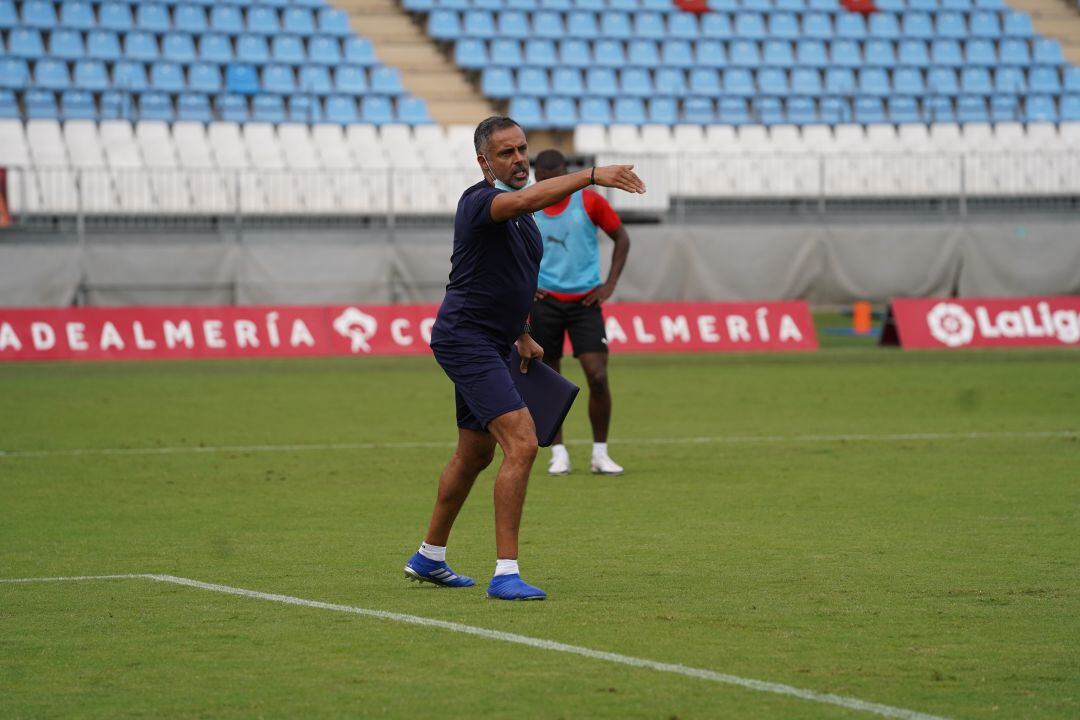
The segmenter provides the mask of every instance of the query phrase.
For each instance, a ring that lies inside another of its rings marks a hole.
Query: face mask
[[[518,190],[527,188],[533,184],[531,176],[524,187],[520,188],[514,188],[505,183],[501,180],[497,178],[491,170],[491,164],[489,159],[484,155],[483,155],[488,167],[487,166],[488,171],[494,179],[494,187],[507,192],[514,192]]]

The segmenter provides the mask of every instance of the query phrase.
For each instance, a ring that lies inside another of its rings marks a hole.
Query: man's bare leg
[[[425,540],[427,544],[446,547],[454,521],[468,496],[478,475],[492,462],[496,440],[490,434],[479,431],[459,428],[458,444],[453,456],[442,472],[440,478],[437,498]]]

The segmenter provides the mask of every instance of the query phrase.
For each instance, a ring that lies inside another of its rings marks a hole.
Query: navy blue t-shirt
[[[530,213],[498,224],[491,219],[490,209],[492,201],[501,191],[482,181],[464,191],[459,201],[455,219],[454,245],[451,260],[452,266],[445,296],[432,329],[432,342],[481,335],[507,347],[517,339],[530,312],[538,280],[539,265],[543,254],[542,237]]]

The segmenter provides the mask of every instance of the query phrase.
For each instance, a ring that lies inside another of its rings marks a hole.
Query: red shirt
[[[583,206],[592,223],[611,236],[622,224],[621,219],[603,196],[590,189],[583,189],[582,194]],[[570,195],[562,201],[543,209],[544,214],[551,216],[556,216],[562,213],[567,207],[570,200]]]

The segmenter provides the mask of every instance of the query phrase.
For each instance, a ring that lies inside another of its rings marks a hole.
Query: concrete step
[[[402,42],[393,42],[388,41],[379,43],[378,56],[381,62],[398,67],[403,70],[447,70],[449,64],[444,56],[434,47],[430,43]]]
[[[473,99],[465,100],[434,100],[425,98],[432,118],[442,125],[449,125],[456,124],[474,126],[487,117],[496,113],[486,101]]]
[[[413,71],[402,75],[407,75],[410,89],[416,94],[433,99],[466,99],[475,97],[475,88],[465,81],[460,74],[453,71],[443,70],[436,70],[432,71]]]

